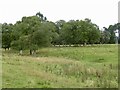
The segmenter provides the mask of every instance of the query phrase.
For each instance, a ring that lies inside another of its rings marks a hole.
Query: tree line
[[[110,25],[107,29],[106,27],[102,28],[105,30],[100,30],[98,26],[91,21],[91,20],[87,18],[83,20],[71,20],[67,22],[65,20],[61,20],[54,22],[47,20],[47,19],[44,15],[39,12],[35,14],[37,15],[26,17],[22,17],[22,19],[14,24],[10,24],[4,23],[2,25],[2,48],[6,49],[5,50],[10,48],[18,50],[22,53],[23,50],[28,49],[30,50],[30,54],[31,54],[35,53],[38,48],[45,47],[53,45],[69,45],[69,46],[73,45],[78,46],[78,45],[95,44],[112,44],[116,43],[118,37],[115,36],[115,31],[120,29],[120,23],[114,24],[116,25]],[[120,42],[120,38],[118,41]]]

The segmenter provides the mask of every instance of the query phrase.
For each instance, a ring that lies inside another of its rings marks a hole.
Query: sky
[[[84,20],[85,18],[89,18],[93,21],[92,22],[96,24],[102,29],[102,27],[107,27],[112,24],[113,25],[118,22],[118,1],[120,0],[0,0],[0,23],[4,23],[5,22],[9,23],[13,23],[13,24],[20,20],[24,16],[30,16],[34,15],[38,12],[40,11],[43,15],[47,17],[48,20],[55,22],[59,20],[63,20],[67,21],[72,20]]]

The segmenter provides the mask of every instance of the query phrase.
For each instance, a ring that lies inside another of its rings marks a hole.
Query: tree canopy
[[[107,29],[106,27],[102,28],[105,30],[100,30],[98,26],[92,22],[89,18],[87,18],[83,20],[69,20],[67,23],[65,20],[61,20],[54,22],[46,20],[48,19],[41,13],[39,12],[35,14],[37,15],[26,17],[27,16],[22,17],[22,19],[14,24],[10,24],[4,23],[2,25],[2,47],[6,49],[7,48],[11,48],[19,50],[22,50],[29,49],[31,53],[31,51],[36,51],[38,48],[45,47],[53,45],[66,45],[64,44],[71,45],[77,45],[84,44],[82,45],[91,44],[112,44],[116,43],[116,38],[118,38],[118,37],[115,36],[115,31],[120,29],[120,24],[118,23],[114,25],[110,25]],[[119,42],[120,42],[120,38],[119,37]]]

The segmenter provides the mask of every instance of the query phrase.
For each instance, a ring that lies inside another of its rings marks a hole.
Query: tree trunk
[[[71,44],[69,44],[69,47],[71,47]]]
[[[32,50],[30,50],[30,55],[32,55]]]
[[[6,47],[5,50],[6,52]]]
[[[34,54],[36,54],[36,50],[34,50]]]
[[[32,56],[34,54],[34,50],[32,50]]]
[[[82,45],[85,46],[86,46],[86,42]]]
[[[19,55],[22,55],[23,53],[21,49],[19,52]]]

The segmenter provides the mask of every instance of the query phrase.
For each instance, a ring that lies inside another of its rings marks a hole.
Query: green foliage
[[[32,49],[50,46],[51,44],[54,45],[58,44],[59,45],[73,45],[78,46],[81,44],[85,45],[88,44],[94,44],[103,43],[107,44],[108,43],[112,44],[116,42],[115,30],[118,29],[119,29],[120,25],[119,24],[111,25],[107,28],[103,28],[105,29],[104,31],[100,31],[98,26],[91,21],[91,20],[87,18],[83,20],[71,20],[67,22],[63,20],[60,20],[56,22],[48,21],[47,19],[42,13],[38,12],[35,16],[30,16],[28,17],[24,16],[21,20],[16,22],[14,25],[5,23],[3,24],[2,25],[2,47],[6,49],[7,48],[9,49],[12,45],[12,48],[19,50],[20,49]]]
[[[31,44],[34,44],[38,46],[39,47],[49,46],[50,44],[50,36],[49,31],[41,29],[42,30],[39,30],[33,33],[31,37],[30,36],[31,42]]]
[[[28,37],[26,36],[22,37],[21,37],[17,40],[12,42],[12,48],[18,50],[23,50],[28,49],[29,42],[28,41]]]
[[[47,21],[47,18],[43,16],[43,14],[39,12],[37,13],[35,13],[37,14],[35,15],[39,17],[41,22],[46,21]]]
[[[10,24],[4,23],[2,26],[2,47],[6,49],[7,47],[9,49],[11,46],[12,37],[11,39],[12,35],[11,37],[12,30],[12,26],[13,28],[12,24]]]
[[[111,25],[110,24],[108,28],[104,27],[104,31],[108,33],[107,35],[106,33],[107,38],[110,37],[109,38],[109,42],[108,41],[108,39],[106,40],[106,44],[108,42],[108,43],[112,44],[114,43],[118,43],[116,42],[116,38],[118,38],[119,41],[119,38],[117,37],[115,35],[116,30],[120,31],[118,30],[120,30],[120,24],[118,22],[117,24]]]
[[[65,44],[88,44],[86,43],[91,44],[98,43],[100,39],[100,32],[98,26],[92,23],[91,20],[87,19],[86,18],[83,22],[83,20],[79,21],[80,20],[73,21],[75,20],[71,20],[68,22],[63,24],[61,30],[58,32],[60,32],[60,36],[62,40],[61,42],[63,42]]]
[[[37,50],[37,48],[47,46],[49,46],[51,41],[50,38],[51,38],[50,35],[53,30],[54,32],[54,27],[53,29],[51,25],[50,27],[50,23],[45,21],[43,23],[43,21],[41,22],[39,17],[35,16],[32,16],[28,17],[24,17],[23,16],[22,21],[20,21],[15,24],[13,29],[14,29],[13,33],[12,34],[12,38],[15,40],[11,43],[14,44],[11,46],[15,49],[27,49],[29,48],[31,50]]]
[[[109,43],[110,37],[110,32],[109,32],[105,30],[106,31],[101,31],[100,43],[104,44],[105,42],[105,44]]]

